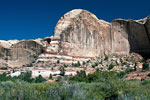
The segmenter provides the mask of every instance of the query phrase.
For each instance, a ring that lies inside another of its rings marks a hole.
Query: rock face
[[[110,23],[104,22],[106,21],[98,20],[98,19],[95,15],[87,11],[79,9],[78,9],[70,12],[69,12],[62,17],[61,18],[58,22],[56,26],[55,31],[54,38],[59,39],[59,48],[58,53],[61,54],[77,56],[84,57],[93,57],[101,55],[108,54],[110,51],[111,53],[111,47],[110,42],[111,44],[110,34]]]
[[[127,20],[119,19],[115,20],[110,23],[102,20],[100,20],[93,14],[85,10],[80,9],[76,9],[67,13],[63,16],[60,19],[57,24],[55,28],[54,35],[50,44],[47,48],[46,50],[50,52],[46,53],[50,56],[55,54],[55,57],[64,55],[67,56],[75,58],[91,58],[105,55],[114,54],[114,53],[119,54],[123,54],[127,55],[131,52],[140,53],[145,53],[150,51],[150,22],[150,18],[148,17],[144,19],[135,21],[133,20]]]
[[[38,55],[43,52],[43,46],[36,42],[37,41],[29,40],[24,40],[26,41],[22,41],[17,43],[12,46],[12,48],[20,48],[33,51],[35,52],[35,55]]]
[[[2,68],[2,69],[10,67],[11,68],[16,67],[20,67],[24,65],[26,65],[32,63],[43,50],[43,46],[34,41],[30,40],[23,40],[25,41],[16,42],[16,43],[12,45],[8,48],[1,46],[0,47],[0,68]]]
[[[0,41],[0,60],[2,65],[0,66],[20,66],[25,65],[30,63],[38,56],[37,62],[38,61],[50,61],[55,62],[58,60],[62,60],[59,62],[69,63],[86,61],[90,59],[95,59],[93,58],[106,55],[117,54],[121,55],[119,54],[127,55],[132,52],[137,53],[144,55],[150,55],[150,18],[148,17],[145,18],[140,20],[131,20],[117,19],[113,21],[110,23],[103,20],[98,19],[96,16],[88,11],[80,9],[76,9],[67,13],[63,16],[61,17],[56,26],[54,31],[54,35],[50,37],[46,37],[45,39],[27,40],[21,41],[14,40],[16,41]]]
[[[149,39],[150,34],[149,33],[150,25],[147,24],[150,24],[149,20],[150,20],[148,17],[147,18],[140,20],[135,21],[133,20],[122,20],[124,19],[115,20],[111,23],[112,25],[112,30],[113,32],[111,33],[116,33],[116,35],[123,35],[123,39],[124,38],[127,40],[126,43],[121,43],[120,38],[114,40],[117,40],[120,45],[119,44],[119,48],[122,49],[124,46],[124,49],[126,52],[125,48],[129,47],[128,48],[128,51],[131,52],[135,52],[143,55],[144,54],[148,54],[150,51],[150,37]],[[122,47],[122,48],[120,47],[121,45]]]

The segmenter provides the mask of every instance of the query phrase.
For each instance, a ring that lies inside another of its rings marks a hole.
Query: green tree
[[[57,60],[57,64],[61,63],[59,62],[61,61]]]
[[[104,56],[106,57],[103,59],[108,61],[109,57],[108,56]]]
[[[110,70],[114,68],[114,65],[112,64],[110,64],[108,69]]]
[[[79,61],[78,60],[77,65],[79,67],[81,65]]]
[[[50,74],[49,77],[49,79],[53,79],[52,74]]]
[[[43,78],[42,75],[39,75],[39,76],[35,78],[35,82],[37,83],[41,83],[46,81],[47,80]]]
[[[26,71],[28,72],[21,72],[21,73],[18,77],[18,79],[28,82],[30,82],[30,83],[34,81],[34,79],[32,77],[32,72],[30,71]]]
[[[63,76],[65,75],[65,69],[62,65],[59,70],[60,70],[60,75]]]

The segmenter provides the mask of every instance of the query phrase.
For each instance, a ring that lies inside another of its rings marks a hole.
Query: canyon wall
[[[55,27],[53,39],[57,40],[58,41],[56,54],[63,55],[65,55],[77,57],[95,57],[112,54],[114,53],[117,54],[128,54],[131,52],[135,52],[139,53],[144,52],[149,52],[150,50],[150,42],[149,38],[150,34],[150,18],[148,17],[144,19],[133,21],[135,20],[131,20],[117,19],[115,20],[110,23],[103,20],[98,19],[96,16],[88,11],[80,9],[76,9],[67,13],[63,16],[60,19]]]
[[[76,9],[67,13],[63,16],[60,19],[56,25],[53,36],[45,38],[46,39],[27,40],[17,41],[18,40],[12,41],[14,40],[6,41],[0,41],[0,57],[1,67],[7,66],[12,67],[18,67],[26,65],[32,63],[35,59],[38,63],[38,61],[45,61],[56,62],[58,59],[61,62],[68,63],[72,64],[71,63],[79,61],[86,61],[90,59],[92,59],[96,57],[114,54],[125,55],[127,55],[132,52],[141,54],[142,55],[149,55],[150,53],[150,17],[147,17],[143,19],[137,20],[131,20],[117,19],[111,22],[107,22],[103,20],[99,19],[93,14],[88,11],[80,9]]]
[[[4,47],[2,44],[0,47],[0,68],[3,69],[9,68],[20,67],[24,66],[31,63],[37,59],[38,55],[42,53],[43,51],[43,46],[32,40],[24,40],[19,42],[18,42],[12,45],[11,46],[9,42],[8,45],[9,43],[10,47],[7,46],[9,48],[6,48],[6,45]],[[5,42],[5,44],[8,43],[6,42]],[[4,43],[0,43],[3,44],[4,44]]]

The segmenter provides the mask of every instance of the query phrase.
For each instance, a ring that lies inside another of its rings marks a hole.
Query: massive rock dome
[[[55,38],[59,39],[60,43],[59,44],[59,48],[58,52],[59,54],[63,54],[75,56],[86,57],[91,57],[98,56],[110,53],[112,50],[111,46],[110,27],[111,26],[110,23],[108,23],[102,20],[100,20],[93,14],[87,11],[79,9],[75,9],[67,13],[62,17],[60,19],[57,24],[55,28],[54,34],[54,38]],[[63,48],[65,47],[62,45],[67,45],[67,48]]]
[[[80,9],[76,9],[67,13],[63,16],[60,19],[55,27],[54,36],[53,38],[58,40],[59,41],[57,53],[58,54],[80,57],[93,57],[107,55],[115,53],[118,54],[128,54],[131,52],[145,53],[150,51],[150,18],[148,17],[144,19],[140,20],[135,20],[137,21],[131,20],[117,19],[111,22],[111,23],[101,20],[100,20],[93,14],[88,11]]]

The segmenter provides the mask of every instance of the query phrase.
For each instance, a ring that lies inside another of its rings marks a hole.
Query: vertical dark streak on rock
[[[113,51],[113,45],[112,32],[112,25],[109,25],[110,29],[110,40],[111,44],[110,42],[111,54]]]
[[[59,45],[58,54],[61,54],[62,47],[63,35],[64,34],[60,34],[60,38]]]
[[[127,24],[128,34],[128,39],[130,47],[129,53],[133,52],[132,51],[132,44],[131,46],[132,42],[130,30],[129,23],[127,20]]]
[[[106,51],[105,45],[106,47],[105,42],[105,38],[104,33],[102,33],[103,41],[103,49],[104,47],[103,51],[104,49],[103,54],[105,54],[105,49]]]
[[[144,26],[146,33],[147,36],[149,41],[149,47],[150,45],[150,36],[149,36],[147,28],[145,24],[144,25]]]

